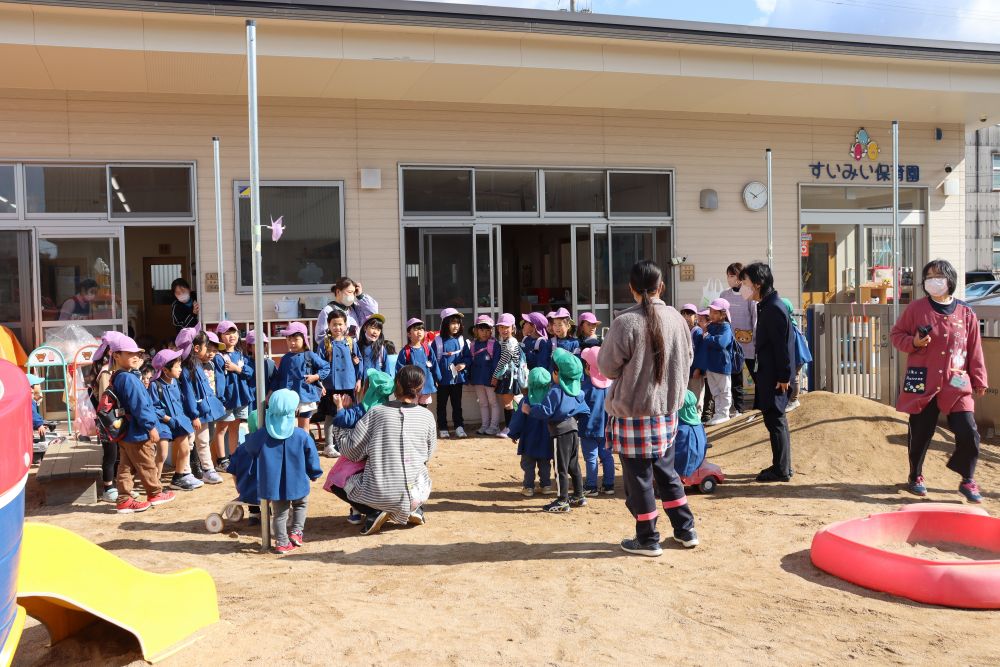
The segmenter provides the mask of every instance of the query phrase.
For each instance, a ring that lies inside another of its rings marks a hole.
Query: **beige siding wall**
[[[676,169],[676,252],[697,265],[697,281],[677,284],[677,301],[695,300],[707,278],[720,277],[727,263],[765,258],[766,214],[746,211],[741,202],[741,187],[750,180],[764,180],[764,148],[774,149],[775,268],[779,290],[798,299],[798,184],[814,182],[807,165],[814,161],[847,163],[850,142],[861,124],[882,144],[884,161],[891,161],[889,123],[864,119],[828,120],[542,108],[266,98],[260,102],[261,172],[263,179],[343,180],[346,186],[347,272],[380,300],[383,312],[395,322],[401,322],[397,164],[409,162],[432,163],[563,165],[669,168]],[[0,159],[193,160],[198,164],[199,241],[202,273],[216,270],[211,136],[222,136],[224,248],[227,259],[226,282],[230,292],[235,284],[234,229],[231,182],[248,177],[246,103],[241,97],[50,94],[9,91],[0,95]],[[934,140],[934,126],[909,124],[901,130],[901,163],[921,165],[922,185],[930,186],[929,256],[945,256],[964,271],[964,194],[944,198],[940,187],[946,162],[956,167],[952,177],[964,178],[964,127],[945,125],[943,141]],[[382,190],[359,191],[358,168],[375,167],[382,169]],[[251,316],[250,295],[228,295],[227,307],[236,319]],[[719,210],[708,212],[699,210],[698,193],[705,187],[719,191]],[[265,309],[274,301],[266,295]]]

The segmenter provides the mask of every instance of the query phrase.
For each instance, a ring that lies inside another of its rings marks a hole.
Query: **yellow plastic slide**
[[[8,667],[11,663],[22,633],[25,620],[25,609],[18,605],[16,609],[14,620],[6,639],[0,649],[0,667]]]
[[[219,620],[215,582],[205,570],[193,568],[169,574],[149,573],[133,566],[82,537],[60,527],[37,523],[25,523],[18,583],[18,602],[28,613],[46,626],[52,643],[60,641],[99,619],[123,628],[138,639],[145,660],[154,664],[195,641],[197,632]]]

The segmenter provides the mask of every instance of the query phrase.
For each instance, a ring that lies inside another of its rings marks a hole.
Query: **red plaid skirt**
[[[606,427],[606,440],[614,452],[629,458],[652,459],[659,458],[673,445],[677,431],[677,419],[675,414],[648,417],[626,418],[610,416]]]

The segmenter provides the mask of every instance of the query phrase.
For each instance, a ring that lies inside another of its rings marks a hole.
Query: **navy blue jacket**
[[[777,292],[773,290],[757,304],[757,324],[755,336],[757,376],[755,382],[755,407],[763,411],[773,409],[784,411],[788,401],[788,393],[777,389],[778,382],[789,383],[794,373],[795,351],[795,339],[792,322],[785,306],[780,300]]]
[[[44,423],[44,421],[38,407],[38,404],[33,400],[31,400],[32,416],[32,430],[34,431],[41,427]]]
[[[112,385],[120,407],[124,412],[127,418],[127,427],[126,434],[123,440],[127,442],[146,442],[149,438],[149,431],[160,424],[147,390],[137,373],[126,371],[114,374]]]
[[[257,401],[256,378],[256,367],[254,357],[246,356],[247,364],[251,370],[251,376],[249,380],[249,385],[251,394],[250,409],[252,410],[256,409]],[[264,363],[264,389],[266,394],[273,379],[277,366],[271,358],[265,356]]]
[[[194,429],[190,419],[185,413],[178,381],[166,382],[161,379],[151,381],[148,391],[159,422],[157,426],[161,439],[172,440],[178,437],[193,433]]]
[[[599,388],[594,386],[589,375],[585,374],[581,381],[582,395],[589,410],[587,414],[578,416],[579,430],[581,438],[597,439],[603,441],[605,437],[605,428],[607,421],[605,407],[605,399],[608,388]]]
[[[579,348],[573,353],[580,357],[582,350],[592,347],[598,347],[602,344],[600,339],[596,334],[588,338],[583,338],[579,339]]]
[[[245,456],[256,460],[258,498],[270,500],[297,500],[307,497],[310,492],[310,482],[319,478],[323,473],[314,441],[303,429],[296,427],[287,439],[281,440],[271,437],[265,428],[260,429],[247,437],[237,451],[244,450]],[[238,469],[243,470],[250,467],[243,462],[238,462]]]
[[[330,365],[319,355],[309,350],[296,353],[286,353],[282,358],[272,379],[269,391],[274,391],[285,388],[295,391],[299,395],[301,403],[319,402],[321,395],[321,383],[330,374]],[[321,382],[311,383],[306,383],[304,377],[314,374],[319,376]]]
[[[728,322],[709,323],[707,329],[708,335],[703,337],[703,344],[706,349],[704,355],[706,365],[705,370],[716,373],[728,375],[732,374],[733,366],[733,348],[734,340],[732,328]]]
[[[550,426],[550,433],[558,435],[552,431],[557,427],[559,432],[566,432],[578,429],[574,419],[578,416],[585,416],[589,414],[589,409],[584,400],[584,395],[582,391],[576,396],[570,396],[559,386],[555,385],[549,391],[541,404],[531,406],[531,418],[547,422]]]
[[[677,473],[683,477],[690,477],[704,461],[707,441],[704,425],[691,425],[678,421],[678,427],[674,445],[674,466]]]
[[[227,411],[248,406],[252,399],[253,394],[249,386],[254,381],[253,366],[249,359],[245,357],[237,349],[227,353],[220,352],[214,357],[216,384],[216,391]],[[235,364],[243,363],[243,368],[241,372],[225,372],[226,357]]]
[[[553,441],[546,423],[538,419],[531,419],[521,411],[519,402],[511,418],[511,422],[509,426],[509,437],[517,443],[517,454],[543,460],[553,458]]]
[[[468,374],[469,384],[487,386],[491,385],[493,375],[499,361],[501,346],[494,338],[487,341],[474,341],[470,343]]]
[[[425,383],[421,394],[428,394],[437,393],[437,384],[441,378],[435,354],[433,347],[425,343],[413,349],[408,343],[400,352],[397,357],[395,369],[396,374],[406,365],[414,365],[422,369],[425,375]],[[426,344],[428,349],[423,349]]]
[[[552,354],[557,347],[565,350],[575,355],[579,355],[580,345],[580,341],[575,338],[559,338],[553,337],[548,339],[547,347],[543,342],[543,346],[548,348],[545,356],[546,364],[546,368],[551,371],[556,367],[552,359]],[[541,349],[540,352],[539,357],[541,356]]]
[[[347,339],[336,341],[325,337],[320,346],[323,357],[329,364],[329,373],[323,381],[323,385],[329,391],[354,391],[356,384],[362,377],[359,366],[354,363],[355,356],[360,360],[360,353],[356,341]],[[329,350],[326,348],[329,343]]]
[[[225,412],[224,406],[213,391],[203,370],[200,363],[195,363],[194,380],[190,375],[190,369],[185,366],[178,381],[184,407],[185,414],[192,420],[198,419],[202,421],[204,426],[221,418]]]
[[[694,370],[699,370],[703,372],[706,370],[707,360],[705,356],[707,353],[707,349],[704,344],[703,331],[700,327],[696,326],[691,329],[693,350],[692,375]]]
[[[467,368],[454,375],[451,370],[452,365],[465,364],[467,367],[470,361],[469,345],[462,336],[445,339],[441,336],[437,336],[431,344],[435,354],[440,379],[440,385],[466,384],[468,377]]]
[[[529,370],[534,369],[537,365],[537,354],[536,345],[540,338],[533,336],[525,336],[521,342],[521,347],[526,364]]]
[[[339,428],[352,429],[356,426],[357,422],[365,415],[366,411],[362,405],[355,404],[350,407],[339,410],[333,417],[333,425]]]

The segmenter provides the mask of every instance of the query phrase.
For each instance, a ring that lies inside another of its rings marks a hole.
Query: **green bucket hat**
[[[786,297],[780,299],[785,306],[787,310],[789,315],[792,315],[794,311],[794,308],[791,300]]]
[[[561,348],[557,348],[552,354],[552,359],[557,368],[559,376],[559,384],[568,395],[573,396],[579,395],[581,391],[581,380],[583,373],[583,368],[581,360],[571,353]]]
[[[386,373],[373,368],[367,370],[368,386],[361,404],[366,412],[372,408],[378,405],[384,404],[393,393],[395,385],[393,377]]]
[[[551,384],[551,374],[544,368],[538,367],[531,370],[528,377],[528,403],[531,405],[537,405],[543,402]]]
[[[248,428],[249,433],[255,433],[259,428],[258,411],[255,409],[249,413],[247,422]]]
[[[701,424],[700,415],[697,406],[697,397],[692,391],[688,390],[685,392],[684,404],[678,415],[681,422],[693,426]]]

